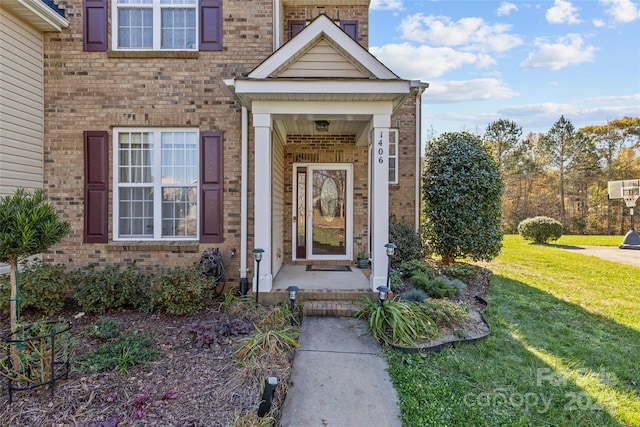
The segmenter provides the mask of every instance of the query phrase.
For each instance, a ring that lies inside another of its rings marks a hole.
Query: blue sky
[[[586,125],[599,124],[625,116],[640,117],[640,2],[628,0],[472,1],[448,0],[435,1],[371,0],[370,15],[369,44],[371,53],[402,78],[423,81],[430,84],[423,97],[423,138],[436,136],[443,132],[464,130],[483,135],[488,124],[499,119],[513,120],[523,128],[523,135],[533,132],[546,133],[563,114],[577,129]]]

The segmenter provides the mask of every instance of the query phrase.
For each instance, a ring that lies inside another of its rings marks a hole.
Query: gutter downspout
[[[241,201],[240,224],[240,266],[239,271],[240,277],[239,290],[241,295],[246,295],[248,291],[247,270],[247,212],[248,200],[247,200],[248,186],[248,115],[246,106],[243,105],[241,119]]]
[[[415,113],[416,121],[416,148],[415,193],[415,231],[419,233],[420,227],[421,197],[421,173],[422,169],[421,148],[421,132],[422,110],[421,106],[422,102],[422,95],[425,89],[428,88],[428,83],[418,82],[417,86],[416,103],[416,109]]]

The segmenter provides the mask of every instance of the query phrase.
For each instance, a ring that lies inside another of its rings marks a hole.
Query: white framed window
[[[198,0],[112,0],[113,44],[113,50],[197,50],[198,18]]]
[[[389,162],[389,184],[398,184],[398,136],[399,134],[398,129],[389,129],[389,156],[388,154]]]
[[[113,182],[113,210],[113,232],[114,240],[194,240],[198,238],[199,192],[199,134],[197,130],[189,129],[149,129],[115,128],[113,135]]]

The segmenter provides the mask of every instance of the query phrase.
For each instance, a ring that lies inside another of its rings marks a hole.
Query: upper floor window
[[[199,136],[198,131],[189,129],[114,129],[114,239],[159,240],[194,239],[198,238]]]
[[[341,20],[339,21],[333,21],[353,39],[358,42],[358,20]],[[288,40],[294,37],[308,25],[310,21],[304,20],[288,20]]]
[[[197,42],[198,26],[198,0],[114,0],[113,17],[113,35],[115,49],[150,50],[194,50],[198,48]]]
[[[390,129],[389,132],[389,184],[399,184],[398,177],[398,129]]]

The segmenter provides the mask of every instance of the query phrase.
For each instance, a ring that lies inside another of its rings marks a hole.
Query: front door
[[[305,259],[314,260],[351,260],[352,243],[352,166],[348,164],[294,164],[294,177],[295,181],[293,203],[295,207],[293,221],[294,259],[301,260]]]

